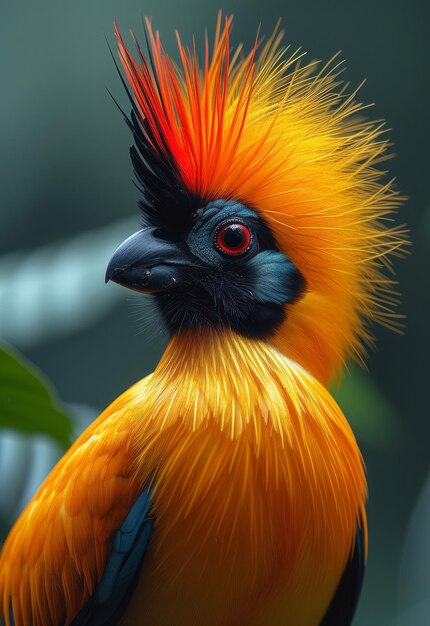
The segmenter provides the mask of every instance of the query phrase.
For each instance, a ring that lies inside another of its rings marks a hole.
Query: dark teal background
[[[270,32],[281,15],[288,43],[309,51],[309,57],[326,60],[341,48],[346,64],[345,76],[354,86],[367,79],[360,96],[365,102],[377,102],[370,115],[387,120],[398,157],[388,165],[402,192],[410,197],[399,219],[411,225],[412,256],[396,266],[403,296],[402,311],[407,314],[407,329],[403,337],[377,328],[378,349],[368,361],[372,379],[397,418],[393,428],[375,444],[363,437],[361,443],[369,474],[370,551],[368,572],[356,626],[417,625],[430,624],[430,496],[423,495],[411,528],[411,517],[426,483],[429,466],[430,412],[428,406],[429,370],[429,247],[430,243],[429,172],[429,5],[425,0],[397,1],[257,1],[224,3],[223,10],[235,13],[234,41],[252,45],[259,20],[265,33]],[[152,15],[170,52],[174,52],[174,27],[187,42],[193,32],[200,36],[207,25],[212,32],[218,7],[215,2],[176,1],[51,0],[3,2],[0,11],[1,82],[0,111],[0,253],[28,252],[50,243],[67,246],[68,239],[134,214],[138,220],[128,152],[131,136],[106,91],[107,86],[123,106],[128,106],[104,39],[105,35],[113,45],[112,24],[115,19],[124,33],[131,27],[140,34],[142,15]],[[51,378],[64,400],[101,408],[155,366],[166,339],[154,331],[154,326],[135,319],[145,317],[149,310],[126,305],[126,295],[94,320],[90,319],[91,297],[88,293],[88,322],[70,323],[70,328],[32,341],[15,338],[13,342]],[[13,274],[13,262],[10,276],[0,276],[5,285]],[[360,413],[360,397],[354,400]],[[62,287],[67,290],[66,275]]]

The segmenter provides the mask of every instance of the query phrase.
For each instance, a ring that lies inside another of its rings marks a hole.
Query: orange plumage
[[[119,430],[122,425],[111,418],[107,423],[103,413],[94,424],[81,436],[51,473],[48,479],[40,488],[16,524],[5,545],[0,562],[0,617],[4,611],[5,622],[9,625],[9,606],[13,607],[15,626],[42,625],[69,623],[93,591],[97,581],[101,577],[110,548],[112,533],[121,523],[138,493],[139,486],[133,478],[132,432]],[[109,412],[114,413],[121,405],[120,400],[111,405]],[[53,593],[53,588],[60,588],[62,593]]]

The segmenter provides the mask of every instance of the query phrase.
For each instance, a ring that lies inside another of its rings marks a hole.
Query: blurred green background
[[[107,86],[123,106],[128,106],[103,37],[113,43],[112,24],[115,19],[124,32],[130,27],[140,33],[142,15],[150,15],[163,34],[168,51],[175,52],[173,28],[179,28],[184,40],[213,27],[219,5],[214,2],[151,0],[74,0],[21,0],[1,5],[0,192],[0,339],[19,350],[49,377],[78,429],[132,383],[153,369],[167,341],[160,333],[149,303],[103,281],[106,263],[115,246],[137,227],[138,217],[128,153],[131,138],[121,116],[106,92]],[[302,1],[224,2],[222,9],[235,14],[234,40],[252,44],[259,21],[268,33],[281,15],[288,42],[309,51],[309,56],[326,60],[340,48],[347,63],[346,77],[354,86],[366,79],[360,98],[376,103],[371,116],[386,119],[398,156],[389,166],[401,189],[410,198],[400,218],[410,224],[413,243],[412,256],[397,266],[403,299],[402,310],[409,317],[404,337],[377,328],[378,349],[368,360],[370,376],[355,369],[336,393],[358,436],[368,469],[369,487],[370,556],[364,589],[355,626],[422,626],[430,624],[430,515],[428,369],[430,301],[428,287],[430,224],[428,157],[430,88],[428,82],[430,4],[422,0]],[[4,428],[0,434],[0,527],[4,531],[61,450],[41,436],[16,435]]]

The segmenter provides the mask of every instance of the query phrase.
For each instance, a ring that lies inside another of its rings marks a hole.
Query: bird
[[[0,556],[0,614],[6,626],[349,626],[354,618],[368,553],[366,511],[367,485],[364,461],[349,423],[328,389],[352,359],[362,363],[374,342],[372,326],[375,322],[397,330],[401,323],[392,262],[405,253],[406,228],[392,220],[404,199],[381,165],[391,156],[384,122],[369,120],[356,92],[341,76],[343,66],[336,54],[327,64],[305,60],[303,51],[287,48],[279,22],[267,39],[258,34],[249,49],[232,43],[233,16],[218,14],[213,40],[206,33],[201,54],[195,40],[187,47],[177,33],[178,61],[166,53],[158,31],[146,19],[144,48],[133,35],[136,54],[129,51],[117,25],[118,68],[132,111],[123,116],[134,138],[130,153],[140,200],[141,228],[114,251],[104,278],[151,298],[170,341],[155,370],[118,397],[72,445],[35,494],[9,534]]]

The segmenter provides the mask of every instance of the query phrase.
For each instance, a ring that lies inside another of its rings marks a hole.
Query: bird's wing
[[[365,524],[358,524],[356,532],[356,540],[354,550],[351,558],[347,564],[332,601],[320,625],[321,626],[351,626],[360,593],[364,575],[366,554],[366,528]]]
[[[73,621],[71,626],[115,626],[133,591],[138,578],[138,574],[151,532],[152,526],[152,520],[150,516],[151,498],[149,489],[145,489],[140,495],[127,516],[121,527],[115,533],[112,547],[102,577],[89,600]]]
[[[0,558],[0,623],[2,616],[7,626],[70,626],[97,626],[111,623],[104,620],[106,615],[115,615],[125,600],[146,547],[151,528],[149,487],[139,483],[134,468],[133,431],[124,427],[121,408],[116,403],[84,433],[51,473],[25,510],[8,537]]]

